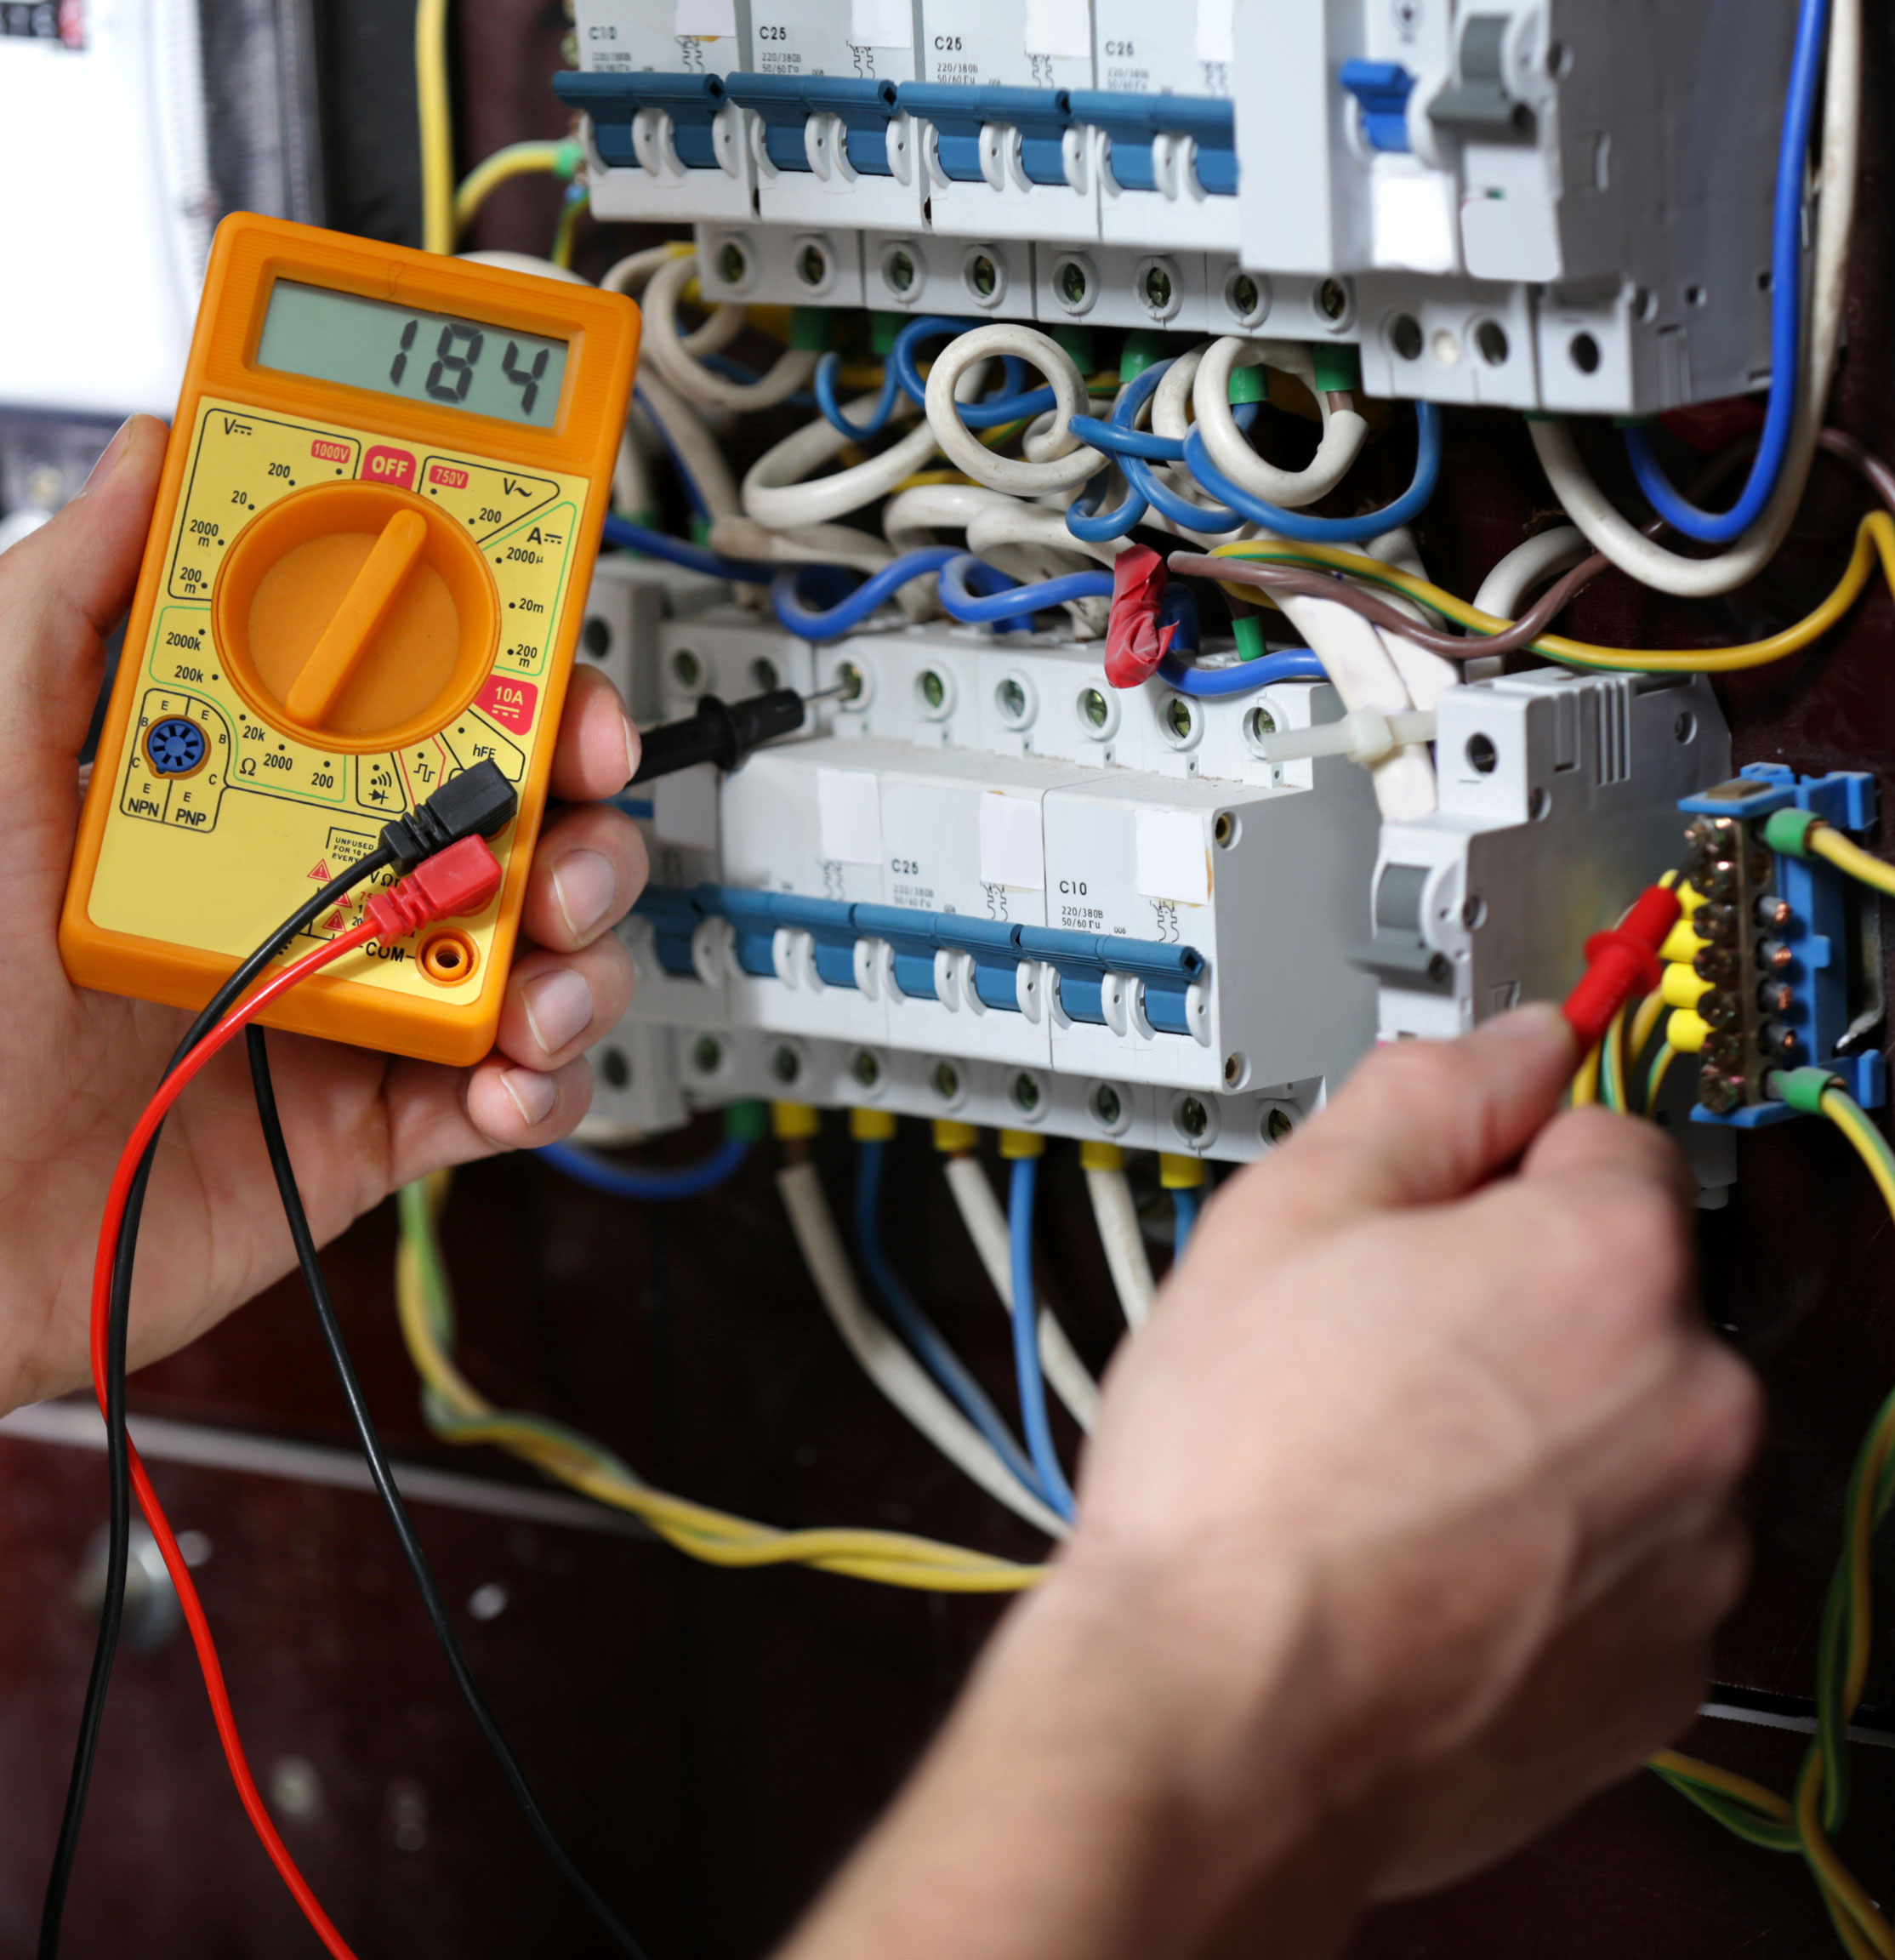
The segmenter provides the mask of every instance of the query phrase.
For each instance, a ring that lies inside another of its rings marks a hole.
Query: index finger
[[[1555,1112],[1578,1062],[1574,1037],[1557,1007],[1542,1003],[1511,1012],[1451,1043],[1417,1040],[1389,1044],[1369,1057],[1331,1104],[1253,1173],[1274,1215],[1312,1229],[1324,1228],[1371,1211],[1443,1202],[1465,1194],[1516,1159]]]

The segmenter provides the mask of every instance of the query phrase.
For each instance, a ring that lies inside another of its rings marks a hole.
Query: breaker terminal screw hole
[[[879,1083],[882,1073],[881,1065],[876,1055],[869,1050],[861,1049],[856,1052],[851,1063],[851,1072],[858,1084],[865,1089],[873,1089]]]
[[[586,654],[595,658],[602,658],[610,649],[612,642],[611,629],[605,619],[596,615],[586,618],[582,632],[582,642]]]
[[[750,671],[752,684],[760,692],[772,692],[780,686],[780,674],[775,662],[766,658],[760,657],[753,662]]]
[[[826,254],[819,246],[812,242],[804,246],[796,260],[798,276],[804,284],[812,289],[821,288],[828,276],[828,268]]]
[[[1681,713],[1674,721],[1673,730],[1676,741],[1681,745],[1688,744],[1694,739],[1698,731],[1697,719],[1689,710]]]
[[[697,1042],[692,1050],[692,1065],[700,1074],[708,1075],[714,1074],[721,1063],[723,1052],[720,1043],[714,1037],[706,1034]]]
[[[976,297],[984,300],[993,297],[999,288],[999,271],[993,260],[985,254],[977,254],[968,262],[965,275],[967,285]]]
[[[1209,1130],[1210,1120],[1209,1113],[1202,1102],[1195,1096],[1187,1096],[1179,1102],[1175,1120],[1179,1131],[1187,1137],[1194,1141],[1202,1138]]]
[[[1257,311],[1261,298],[1260,291],[1255,279],[1247,274],[1239,273],[1232,282],[1229,290],[1229,300],[1232,310],[1240,318],[1248,319]]]
[[[1287,1140],[1293,1132],[1295,1125],[1292,1119],[1285,1110],[1278,1108],[1271,1109],[1266,1116],[1262,1127],[1265,1140],[1272,1144],[1280,1143]]]
[[[933,1074],[933,1083],[937,1094],[945,1101],[952,1102],[960,1091],[960,1080],[958,1071],[951,1063],[944,1060],[937,1063]]]
[[[622,1051],[615,1047],[607,1047],[600,1052],[600,1072],[608,1087],[619,1091],[629,1086],[632,1078],[632,1071],[629,1060]]]
[[[1424,349],[1425,340],[1422,327],[1412,316],[1405,313],[1396,316],[1389,327],[1389,339],[1394,351],[1403,360],[1410,362],[1419,359]]]
[[[1110,704],[1103,692],[1096,688],[1087,688],[1081,692],[1078,704],[1082,720],[1093,729],[1104,729],[1110,717]]]
[[[1011,1101],[1022,1113],[1030,1114],[1039,1108],[1041,1099],[1041,1090],[1038,1080],[1030,1074],[1021,1073],[1014,1079],[1010,1090]]]
[[[1274,715],[1266,708],[1260,706],[1252,709],[1246,719],[1246,732],[1249,738],[1254,743],[1276,732],[1278,726]]]
[[[1498,322],[1490,320],[1482,322],[1477,326],[1475,334],[1476,346],[1483,361],[1489,366],[1498,367],[1505,364],[1509,357],[1510,344],[1506,333]]]
[[[1089,283],[1084,268],[1076,260],[1068,259],[1060,266],[1058,273],[1058,288],[1061,299],[1069,307],[1077,307],[1084,304],[1089,289]]]
[[[1341,320],[1347,312],[1349,301],[1346,289],[1339,281],[1329,279],[1323,282],[1318,288],[1315,297],[1317,308],[1324,319],[1333,322]]]
[[[735,286],[742,283],[747,274],[748,262],[743,249],[734,242],[726,242],[719,252],[718,265],[720,275],[726,285]]]
[[[1116,1125],[1121,1119],[1123,1106],[1119,1096],[1109,1085],[1101,1085],[1094,1092],[1092,1098],[1092,1111],[1097,1121],[1108,1129]]]
[[[1182,696],[1175,696],[1168,703],[1164,711],[1165,724],[1172,736],[1180,742],[1189,739],[1194,726],[1194,715],[1189,701]]]
[[[906,250],[897,249],[889,254],[885,269],[885,282],[897,293],[907,293],[913,288],[918,271],[913,259]]]
[[[948,685],[943,676],[936,669],[929,669],[922,671],[917,677],[916,687],[918,694],[924,706],[930,711],[940,711],[948,699]]]
[[[684,648],[674,652],[671,664],[673,676],[679,686],[688,691],[695,691],[703,685],[703,664],[696,653]]]
[[[1492,774],[1497,766],[1498,751],[1491,738],[1482,733],[1477,733],[1470,737],[1465,745],[1465,755],[1469,766],[1478,774]]]
[[[862,671],[853,662],[845,661],[839,664],[834,672],[834,684],[839,691],[839,697],[844,703],[852,703],[860,700],[864,691],[864,681]]]
[[[801,1074],[801,1060],[796,1051],[787,1046],[779,1046],[772,1053],[771,1066],[772,1075],[777,1082],[787,1086],[794,1083]]]
[[[1589,333],[1581,332],[1573,335],[1568,345],[1568,355],[1573,367],[1582,373],[1591,375],[1597,371],[1602,362],[1602,353],[1596,339]]]
[[[1162,266],[1154,265],[1147,269],[1141,283],[1141,294],[1147,307],[1154,313],[1163,314],[1169,308],[1172,299],[1172,282],[1169,274]]]
[[[1010,677],[1000,681],[995,690],[996,704],[1004,720],[1011,725],[1018,725],[1027,719],[1028,703],[1026,690],[1022,683],[1016,679]]]

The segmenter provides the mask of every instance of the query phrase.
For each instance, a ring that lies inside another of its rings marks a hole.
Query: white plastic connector
[[[1404,746],[1433,740],[1437,717],[1431,709],[1386,714],[1369,708],[1352,711],[1336,721],[1307,728],[1257,737],[1256,746],[1260,754],[1272,765],[1319,756],[1344,755],[1363,767],[1371,767]]]

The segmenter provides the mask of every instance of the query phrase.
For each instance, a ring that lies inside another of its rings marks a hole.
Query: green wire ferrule
[[[1129,383],[1165,356],[1165,344],[1162,335],[1147,330],[1135,330],[1128,335],[1120,354],[1119,379],[1122,385]]]
[[[1063,322],[1053,327],[1052,338],[1073,361],[1084,374],[1090,374],[1097,365],[1094,335],[1090,328],[1082,323]]]
[[[1763,825],[1763,840],[1768,848],[1776,852],[1801,858],[1811,856],[1807,846],[1809,833],[1822,820],[1812,812],[1788,806],[1771,813]]]
[[[1234,368],[1229,379],[1228,398],[1233,406],[1263,402],[1268,399],[1267,371],[1256,364]]]
[[[767,1104],[757,1100],[743,1100],[730,1104],[724,1112],[725,1132],[727,1138],[753,1144],[763,1142],[770,1135],[770,1114]]]
[[[891,353],[896,341],[908,321],[907,316],[887,311],[871,311],[868,320],[870,350],[875,356],[885,356]]]
[[[1267,650],[1263,624],[1260,616],[1253,612],[1236,614],[1232,622],[1238,657],[1243,661],[1255,660],[1264,656]]]
[[[830,309],[799,305],[792,309],[788,346],[796,350],[827,351],[831,344],[832,320]]]
[[[1316,390],[1320,392],[1359,391],[1362,385],[1359,350],[1354,344],[1329,342],[1310,345]]]
[[[1822,1097],[1830,1089],[1844,1086],[1843,1079],[1829,1070],[1816,1067],[1806,1067],[1795,1069],[1774,1071],[1766,1080],[1767,1093],[1801,1114],[1822,1114]]]
[[[560,144],[555,151],[550,172],[563,183],[570,183],[584,162],[584,149],[578,142],[569,140]]]
[[[694,514],[689,520],[689,527],[692,542],[702,547],[708,547],[711,526],[709,519]]]

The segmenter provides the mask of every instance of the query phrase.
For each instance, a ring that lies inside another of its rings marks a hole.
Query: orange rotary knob
[[[253,710],[267,724],[314,746],[356,752],[397,749],[425,738],[466,709],[487,677],[497,648],[500,609],[492,573],[476,545],[436,507],[394,487],[350,482],[314,486],[286,497],[259,513],[236,538],[213,591],[213,632],[226,671]]]

